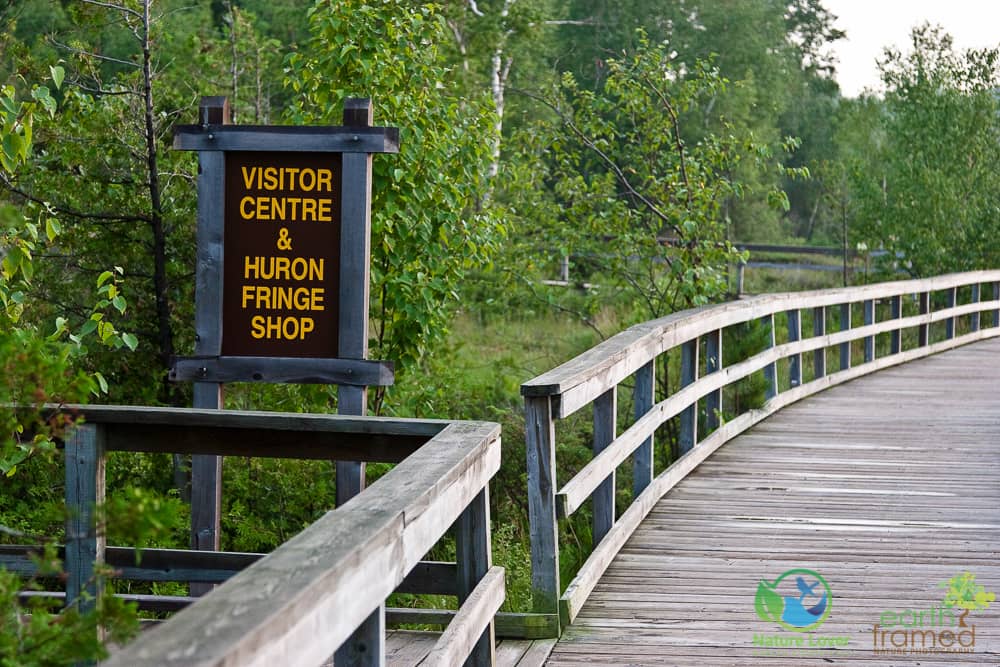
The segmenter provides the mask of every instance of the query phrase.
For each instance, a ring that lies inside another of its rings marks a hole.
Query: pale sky
[[[839,59],[836,77],[845,96],[855,97],[865,88],[881,89],[875,58],[881,58],[884,46],[895,45],[907,51],[911,28],[926,21],[942,25],[954,39],[956,49],[994,47],[1000,45],[1000,0],[822,0],[822,4],[838,17],[835,26],[847,32],[847,38],[832,45]]]

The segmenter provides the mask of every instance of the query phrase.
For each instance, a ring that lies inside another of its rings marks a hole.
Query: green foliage
[[[100,660],[107,657],[108,652],[96,629],[104,628],[108,641],[121,643],[131,638],[138,630],[138,622],[134,606],[110,595],[103,595],[94,609],[82,613],[76,605],[62,610],[50,600],[35,597],[23,603],[18,600],[20,590],[43,590],[34,580],[26,584],[16,575],[0,568],[0,664],[4,667],[38,667]],[[35,559],[41,577],[58,578],[63,574],[54,543],[46,547],[43,555]]]
[[[1000,248],[995,241],[1000,233],[1000,208],[997,203],[1000,181],[996,166],[1000,159],[1000,48],[955,52],[951,37],[938,28],[925,25],[912,32],[912,52],[887,50],[880,67],[886,90],[884,105],[871,139],[868,159],[854,163],[851,175],[856,203],[855,239],[873,249],[885,249],[883,268],[891,273],[901,268],[915,277],[1000,266]]]
[[[47,336],[38,327],[47,318],[38,316],[28,295],[36,274],[35,252],[56,242],[62,227],[43,201],[42,225],[11,206],[3,208],[0,237],[0,400],[0,473],[4,478],[4,494],[0,499],[0,518],[8,533],[18,537],[28,536],[34,519],[50,523],[55,516],[50,455],[55,451],[54,440],[76,421],[70,416],[49,416],[43,404],[85,400],[88,393],[108,390],[105,378],[99,373],[88,375],[74,369],[76,362],[85,352],[84,341],[91,337],[104,346],[134,347],[132,335],[119,333],[106,313],[124,314],[127,304],[116,282],[117,271],[105,271],[96,279],[96,302],[88,308],[89,317],[72,330],[66,317],[55,318],[55,331]],[[19,602],[19,590],[43,590],[40,581],[21,582],[18,577],[0,568],[0,665],[48,665],[103,658],[108,655],[97,629],[103,627],[112,641],[125,641],[137,630],[136,611],[108,593],[102,594],[92,610],[83,613],[77,605],[53,611],[51,603],[39,598]],[[55,114],[56,102],[46,87],[32,87],[31,102],[19,101],[15,87],[6,85],[0,92],[0,146],[0,174],[9,188],[15,171],[31,158],[35,113]],[[63,575],[52,540],[37,560],[38,578],[59,579]],[[27,494],[16,493],[26,480],[16,472],[32,463],[41,476],[28,475]],[[134,522],[137,505],[128,503],[128,524],[136,530],[156,527]],[[64,70],[53,66],[49,72],[57,89],[63,82]],[[144,516],[155,519],[156,512],[145,512]],[[114,507],[110,515],[122,514]],[[139,491],[132,500],[144,497]]]
[[[68,318],[55,317],[54,331],[47,335],[39,329],[47,326],[28,297],[36,274],[36,251],[49,250],[61,234],[62,226],[47,205],[39,219],[28,218],[22,210],[0,203],[0,365],[3,369],[0,395],[0,474],[12,476],[18,465],[36,453],[53,450],[52,439],[73,421],[62,418],[46,419],[40,408],[45,402],[82,401],[89,394],[107,390],[106,380],[99,372],[88,376],[74,369],[75,362],[86,352],[85,342],[90,338],[107,347],[132,346],[133,335],[118,332],[109,314],[122,314],[128,305],[115,280],[117,272],[107,271],[97,280],[97,302],[89,305],[89,317],[71,328]],[[56,114],[56,102],[47,86],[34,86],[28,102],[20,98],[14,86],[4,86],[0,91],[0,177],[6,185],[31,156],[36,115],[42,113],[51,118]],[[63,83],[63,67],[54,66],[50,68],[50,77],[57,88]]]
[[[224,550],[266,552],[272,550],[316,520],[335,505],[334,467],[330,461],[309,461],[270,459],[228,458],[224,470],[224,488],[222,521]]]
[[[297,95],[288,119],[295,123],[338,124],[344,99],[348,97],[373,97],[377,123],[401,126],[401,146],[399,155],[375,156],[372,210],[371,310],[374,332],[372,357],[395,360],[397,371],[409,372],[427,349],[441,341],[467,271],[488,264],[504,230],[489,204],[481,199],[485,183],[493,121],[486,98],[461,98],[436,45],[446,39],[446,27],[434,8],[393,0],[376,4],[353,0],[345,2],[319,2],[311,13],[312,38],[307,49],[290,56],[287,82]]]
[[[0,203],[0,306],[3,310],[2,317],[12,324],[19,320],[25,304],[25,289],[34,276],[34,255],[43,234],[51,241],[60,231],[59,223],[52,217],[46,218],[43,230],[12,205]],[[5,85],[0,90],[0,173],[5,181],[30,157],[36,111],[43,111],[51,116],[55,114],[56,102],[47,87],[39,86],[33,88],[30,102],[20,99],[13,85]],[[63,76],[62,68],[53,68],[53,76],[61,81]]]
[[[95,603],[83,612],[79,603],[63,608],[61,602],[39,596],[19,601],[18,592],[52,590],[52,582],[66,579],[57,553],[59,533],[49,528],[49,537],[33,561],[37,569],[36,574],[26,581],[0,568],[0,666],[64,665],[103,659],[108,655],[107,642],[124,643],[138,632],[138,613],[134,605],[114,596],[114,589],[104,584],[113,574],[111,568],[98,566],[95,573],[95,584],[102,591],[95,600],[85,592],[81,600]],[[105,536],[112,543],[121,540],[140,547],[160,543],[166,534],[176,529],[178,511],[176,499],[161,499],[155,492],[129,487],[111,494],[106,503],[97,508],[93,530],[106,532]],[[65,514],[48,512],[34,517],[45,521],[65,521]],[[38,539],[28,534],[19,534],[20,538]],[[4,516],[1,502],[0,517]]]
[[[678,4],[633,0],[610,3],[599,0],[570,0],[567,6],[573,20],[560,28],[559,61],[572,71],[582,87],[596,90],[610,73],[609,55],[635,50],[639,45],[636,29],[645,30],[653,43],[665,43],[676,71],[695,71],[698,62],[712,60],[723,77],[732,83],[710,99],[710,103],[683,115],[684,139],[693,144],[709,134],[726,135],[728,125],[738,136],[751,135],[778,156],[785,136],[802,137],[803,149],[784,161],[790,166],[813,168],[830,148],[823,131],[838,95],[836,85],[830,78],[833,67],[828,44],[844,35],[832,25],[836,18],[817,0],[687,0]],[[808,230],[818,189],[799,179],[783,177],[779,172],[737,168],[732,177],[749,188],[742,196],[726,199],[724,210],[732,240],[778,242],[794,231]],[[791,210],[776,209],[769,205],[767,193],[779,187],[790,192]]]
[[[599,91],[583,90],[569,73],[548,96],[537,98],[551,111],[550,118],[526,130],[519,140],[524,149],[510,173],[509,196],[517,217],[516,236],[521,256],[509,263],[527,264],[540,258],[571,254],[578,261],[573,273],[592,272],[592,280],[613,291],[616,299],[635,304],[640,319],[660,317],[674,311],[715,301],[727,292],[727,266],[741,257],[728,241],[723,209],[728,200],[745,195],[749,187],[732,176],[739,168],[763,172],[779,168],[769,148],[727,126],[721,134],[709,134],[694,144],[684,140],[683,117],[706,111],[726,88],[726,82],[711,64],[701,62],[689,73],[674,69],[667,45],[650,45],[640,36],[640,49],[631,56],[606,61],[607,77]],[[787,206],[787,200],[779,189],[767,194],[777,206]]]
[[[120,489],[115,489],[97,511],[97,525],[104,527],[108,541],[113,544],[133,546],[138,549],[157,546],[170,535],[185,531],[187,514],[181,507],[181,501],[174,496],[161,494],[156,491],[132,486],[127,486]]]
[[[60,436],[73,420],[63,417],[48,417],[43,407],[45,403],[65,401],[80,401],[97,388],[93,377],[71,370],[72,346],[39,338],[31,331],[13,329],[0,332],[0,435],[0,477],[11,477],[17,472],[17,466],[36,454],[50,454],[56,449],[52,438]]]
[[[282,88],[274,82],[281,80],[281,41],[262,33],[258,26],[258,18],[252,13],[227,2],[230,8],[224,18],[227,36],[230,42],[229,63],[231,91],[229,99],[233,123],[262,125],[270,123],[272,111],[272,96]]]

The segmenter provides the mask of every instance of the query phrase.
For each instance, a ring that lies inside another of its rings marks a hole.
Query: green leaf
[[[61,86],[65,75],[65,71],[63,67],[58,65],[56,66],[50,66],[50,71],[53,82],[56,88],[59,89]]]
[[[54,241],[57,236],[61,233],[61,227],[57,219],[51,218],[46,218],[46,233],[47,237],[50,242]]]
[[[106,282],[114,276],[114,272],[106,270],[100,274],[97,280],[97,286],[100,287]]]
[[[123,333],[121,337],[124,343],[130,350],[134,351],[138,344],[138,340],[136,336],[130,333]]]
[[[776,622],[780,621],[784,610],[784,601],[780,594],[775,591],[773,586],[762,579],[759,584],[755,598],[755,610],[759,618],[763,620]]]

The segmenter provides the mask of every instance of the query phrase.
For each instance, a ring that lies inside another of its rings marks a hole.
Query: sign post
[[[174,149],[199,151],[195,356],[175,359],[169,376],[175,381],[194,381],[194,408],[222,409],[225,382],[325,383],[338,385],[338,412],[362,416],[366,410],[367,387],[393,384],[392,363],[367,360],[372,153],[398,153],[398,128],[373,127],[370,99],[347,99],[342,127],[232,126],[225,97],[204,97],[200,106],[198,125],[180,126],[175,130]],[[221,457],[194,456],[192,460],[192,548],[219,550]],[[364,463],[337,461],[337,505],[360,493],[364,484]],[[360,642],[382,641],[383,611],[377,611],[356,636]],[[375,647],[354,643],[357,655],[382,655]],[[192,594],[203,594],[209,587],[192,583]],[[367,629],[372,623],[378,624],[378,639]]]
[[[222,261],[222,229],[218,222],[223,216],[224,156],[220,151],[199,151],[196,279],[195,354],[201,356],[219,355],[221,351]],[[191,470],[191,547],[198,550],[219,550],[221,499],[221,456],[192,455]],[[230,108],[226,97],[204,97],[200,106],[199,117],[203,126],[225,126],[231,123]],[[193,388],[193,408],[222,409],[224,396],[222,382],[195,382]],[[212,587],[208,584],[191,582],[189,594],[196,596],[204,594]]]
[[[341,308],[339,314],[339,356],[345,358],[366,359],[368,354],[369,269],[370,263],[370,212],[372,173],[372,153],[343,153],[342,230],[340,237]],[[379,665],[385,652],[385,607],[381,604],[338,650],[334,661],[336,665]],[[365,482],[365,462],[336,461],[336,505],[340,506],[363,490]],[[367,406],[367,387],[363,385],[339,385],[338,390],[338,413],[348,415],[365,415]],[[345,104],[343,121],[345,127],[370,127],[373,119],[372,101],[365,99],[348,99]]]

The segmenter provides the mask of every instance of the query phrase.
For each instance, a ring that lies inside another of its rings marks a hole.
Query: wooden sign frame
[[[371,174],[373,153],[396,153],[399,149],[399,128],[372,127],[372,103],[368,98],[351,98],[345,101],[344,126],[313,127],[232,125],[227,97],[203,97],[199,109],[200,124],[176,127],[173,149],[199,152],[198,187],[195,356],[175,358],[169,376],[174,381],[193,381],[195,408],[222,409],[224,382],[324,383],[338,385],[338,413],[362,416],[366,410],[367,386],[385,386],[393,384],[393,365],[389,362],[367,360],[369,288]],[[335,358],[244,356],[223,356],[224,242],[226,154],[235,152],[302,153],[339,153],[341,162],[339,278],[337,342],[338,354]],[[197,549],[218,550],[221,495],[221,457],[192,456],[192,546]],[[362,463],[337,461],[337,504],[360,492],[365,477]]]
[[[367,332],[370,238],[371,154],[398,152],[399,128],[371,127],[371,102],[367,99],[348,99],[345,105],[345,125],[325,127],[250,126],[229,125],[229,105],[225,97],[204,97],[201,103],[201,125],[182,125],[175,128],[174,149],[199,151],[195,356],[175,358],[170,377],[173,381],[317,383],[362,386],[383,386],[392,384],[393,368],[390,362],[367,360]],[[223,356],[224,263],[225,177],[226,152],[310,153],[339,153],[341,158],[340,227],[338,353],[336,357],[303,357],[298,361],[286,356]]]

